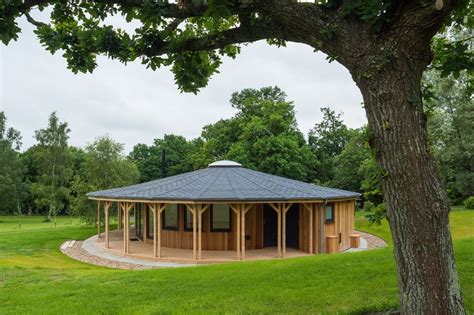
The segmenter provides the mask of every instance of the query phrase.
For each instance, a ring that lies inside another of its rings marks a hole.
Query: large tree
[[[323,118],[321,122],[316,124],[310,131],[308,137],[308,142],[317,159],[320,161],[321,165],[318,169],[317,175],[317,179],[320,184],[331,184],[331,181],[335,179],[335,159],[342,151],[350,139],[352,134],[349,129],[342,120],[342,113],[336,114],[334,110],[325,107],[320,109],[323,114]]]
[[[0,213],[6,214],[10,214],[18,211],[25,196],[27,188],[23,180],[24,176],[24,168],[20,156],[19,151],[21,144],[21,136],[19,131],[11,127],[7,128],[7,120],[4,112],[0,112]]]
[[[149,1],[126,0],[74,2],[46,0],[10,0],[0,4],[0,37],[5,44],[17,38],[20,31],[17,21],[23,14],[35,27],[41,43],[51,52],[62,50],[69,68],[75,72],[92,71],[96,66],[96,56],[100,54],[125,62],[141,59],[144,64],[154,70],[163,65],[170,65],[180,90],[195,92],[206,85],[211,75],[217,72],[223,55],[234,57],[239,53],[239,44],[264,40],[272,44],[283,45],[287,41],[302,43],[326,53],[331,60],[336,60],[348,69],[362,93],[371,136],[370,143],[376,155],[376,161],[382,172],[382,185],[388,207],[388,217],[394,242],[394,252],[398,268],[400,307],[404,313],[465,314],[454,258],[449,225],[449,202],[428,145],[425,114],[421,94],[421,79],[423,72],[432,60],[431,40],[441,28],[454,24],[466,23],[471,28],[473,11],[468,0],[418,0],[406,1],[384,0],[325,0],[308,3],[286,0],[180,0],[176,5],[165,0]],[[462,56],[466,46],[459,44],[443,45],[438,55],[448,71],[455,71],[472,64]],[[139,22],[132,35],[109,24],[110,15],[121,15],[129,22]],[[49,21],[39,21],[33,17],[32,9],[52,7]],[[453,57],[462,61],[453,63]]]
[[[137,166],[123,155],[123,144],[117,142],[107,136],[97,138],[93,143],[86,146],[85,151],[79,150],[74,150],[75,156],[82,155],[77,159],[80,163],[79,171],[74,176],[71,187],[71,196],[70,200],[72,213],[81,217],[81,219],[87,222],[94,222],[97,214],[93,202],[86,197],[86,193],[93,191],[101,190],[134,184],[138,182],[139,176],[139,172]]]
[[[38,168],[38,173],[35,181],[32,185],[32,191],[35,198],[36,207],[48,207],[48,221],[54,215],[56,218],[57,213],[65,208],[69,192],[68,186],[72,173],[72,166],[68,148],[69,130],[67,122],[60,122],[54,111],[49,117],[47,128],[35,131],[35,138],[38,142],[34,154],[34,158],[37,162]]]

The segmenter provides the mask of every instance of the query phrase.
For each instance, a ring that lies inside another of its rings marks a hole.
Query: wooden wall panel
[[[350,236],[353,232],[354,228],[354,221],[355,201],[342,201],[334,203],[335,207],[335,223],[324,223],[324,237],[329,236],[338,236],[341,232],[341,241],[339,245],[339,250],[342,251],[350,247]],[[237,218],[236,214],[232,211],[232,232],[210,232],[211,224],[210,208],[203,213],[203,223],[202,246],[203,250],[236,250],[236,238]],[[263,248],[264,241],[263,236],[264,213],[262,204],[256,204],[246,213],[246,235],[248,236],[246,242],[246,250]],[[193,244],[192,235],[192,231],[184,231],[184,216],[185,206],[180,204],[178,208],[179,214],[179,231],[167,230],[162,230],[162,246],[187,249],[192,249]],[[309,212],[300,203],[299,208],[299,248],[305,252],[309,252]],[[313,218],[313,252],[316,254],[320,252],[320,235],[321,213],[325,214],[320,204],[315,204]],[[322,244],[326,244],[325,239]],[[324,221],[324,215],[322,219]]]
[[[236,250],[236,240],[237,218],[236,214],[232,211],[232,228],[231,232],[211,232],[211,212],[209,208],[203,213],[202,220],[203,225],[202,232],[202,250]],[[193,249],[193,231],[184,231],[185,223],[185,219],[184,214],[186,210],[184,205],[178,205],[179,217],[179,231],[162,229],[162,246],[176,248],[189,249]],[[246,235],[250,238],[246,240],[246,249],[263,248],[263,209],[261,205],[254,205],[246,214]]]

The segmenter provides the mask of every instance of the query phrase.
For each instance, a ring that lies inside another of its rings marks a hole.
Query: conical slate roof
[[[244,168],[238,163],[231,161],[220,161],[210,164],[208,168],[169,177],[135,185],[87,193],[87,197],[94,199],[146,200],[201,201],[278,201],[358,198],[360,194],[353,192],[332,188],[323,187],[278,176],[268,174]]]

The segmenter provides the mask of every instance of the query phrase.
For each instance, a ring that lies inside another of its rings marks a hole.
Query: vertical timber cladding
[[[202,215],[202,250],[236,250],[236,242],[237,216],[234,211],[231,211],[231,226],[232,228],[230,232],[215,232],[211,231],[211,211],[209,207]],[[162,229],[162,238],[161,245],[164,247],[187,249],[193,249],[193,232],[185,230],[185,205],[179,203],[178,208],[178,230],[170,230]],[[263,248],[263,208],[261,204],[256,204],[246,213],[245,224],[246,244],[246,249],[252,249]]]
[[[299,222],[300,224],[300,232],[299,249],[305,252],[309,253],[310,229],[310,214],[306,207],[302,204],[299,204],[300,218]],[[321,218],[320,213],[320,208],[323,203],[313,203],[311,205],[313,213],[313,254],[317,254],[320,253],[320,222]]]
[[[324,223],[324,236],[336,236],[340,237],[339,247],[339,251],[343,251],[350,248],[350,236],[354,230],[354,222],[355,200],[345,201],[333,202],[335,211],[335,218],[334,222],[330,223]]]

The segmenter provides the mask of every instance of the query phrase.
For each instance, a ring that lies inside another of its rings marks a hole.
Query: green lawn
[[[18,229],[17,219],[13,217],[0,217],[0,314],[19,313],[230,313],[361,313],[398,307],[395,267],[391,248],[362,252],[268,261],[237,263],[186,268],[136,271],[115,270],[93,266],[70,259],[59,252],[59,245],[66,239],[83,239],[95,233],[95,228],[81,226],[76,219],[58,218],[58,228],[53,228],[51,223],[44,223],[40,217],[22,217],[22,228]],[[466,305],[470,311],[474,311],[474,270],[473,266],[474,232],[474,211],[456,210],[451,216],[457,262]],[[387,224],[368,226],[363,213],[357,213],[356,227],[379,235],[390,242],[390,235]]]

